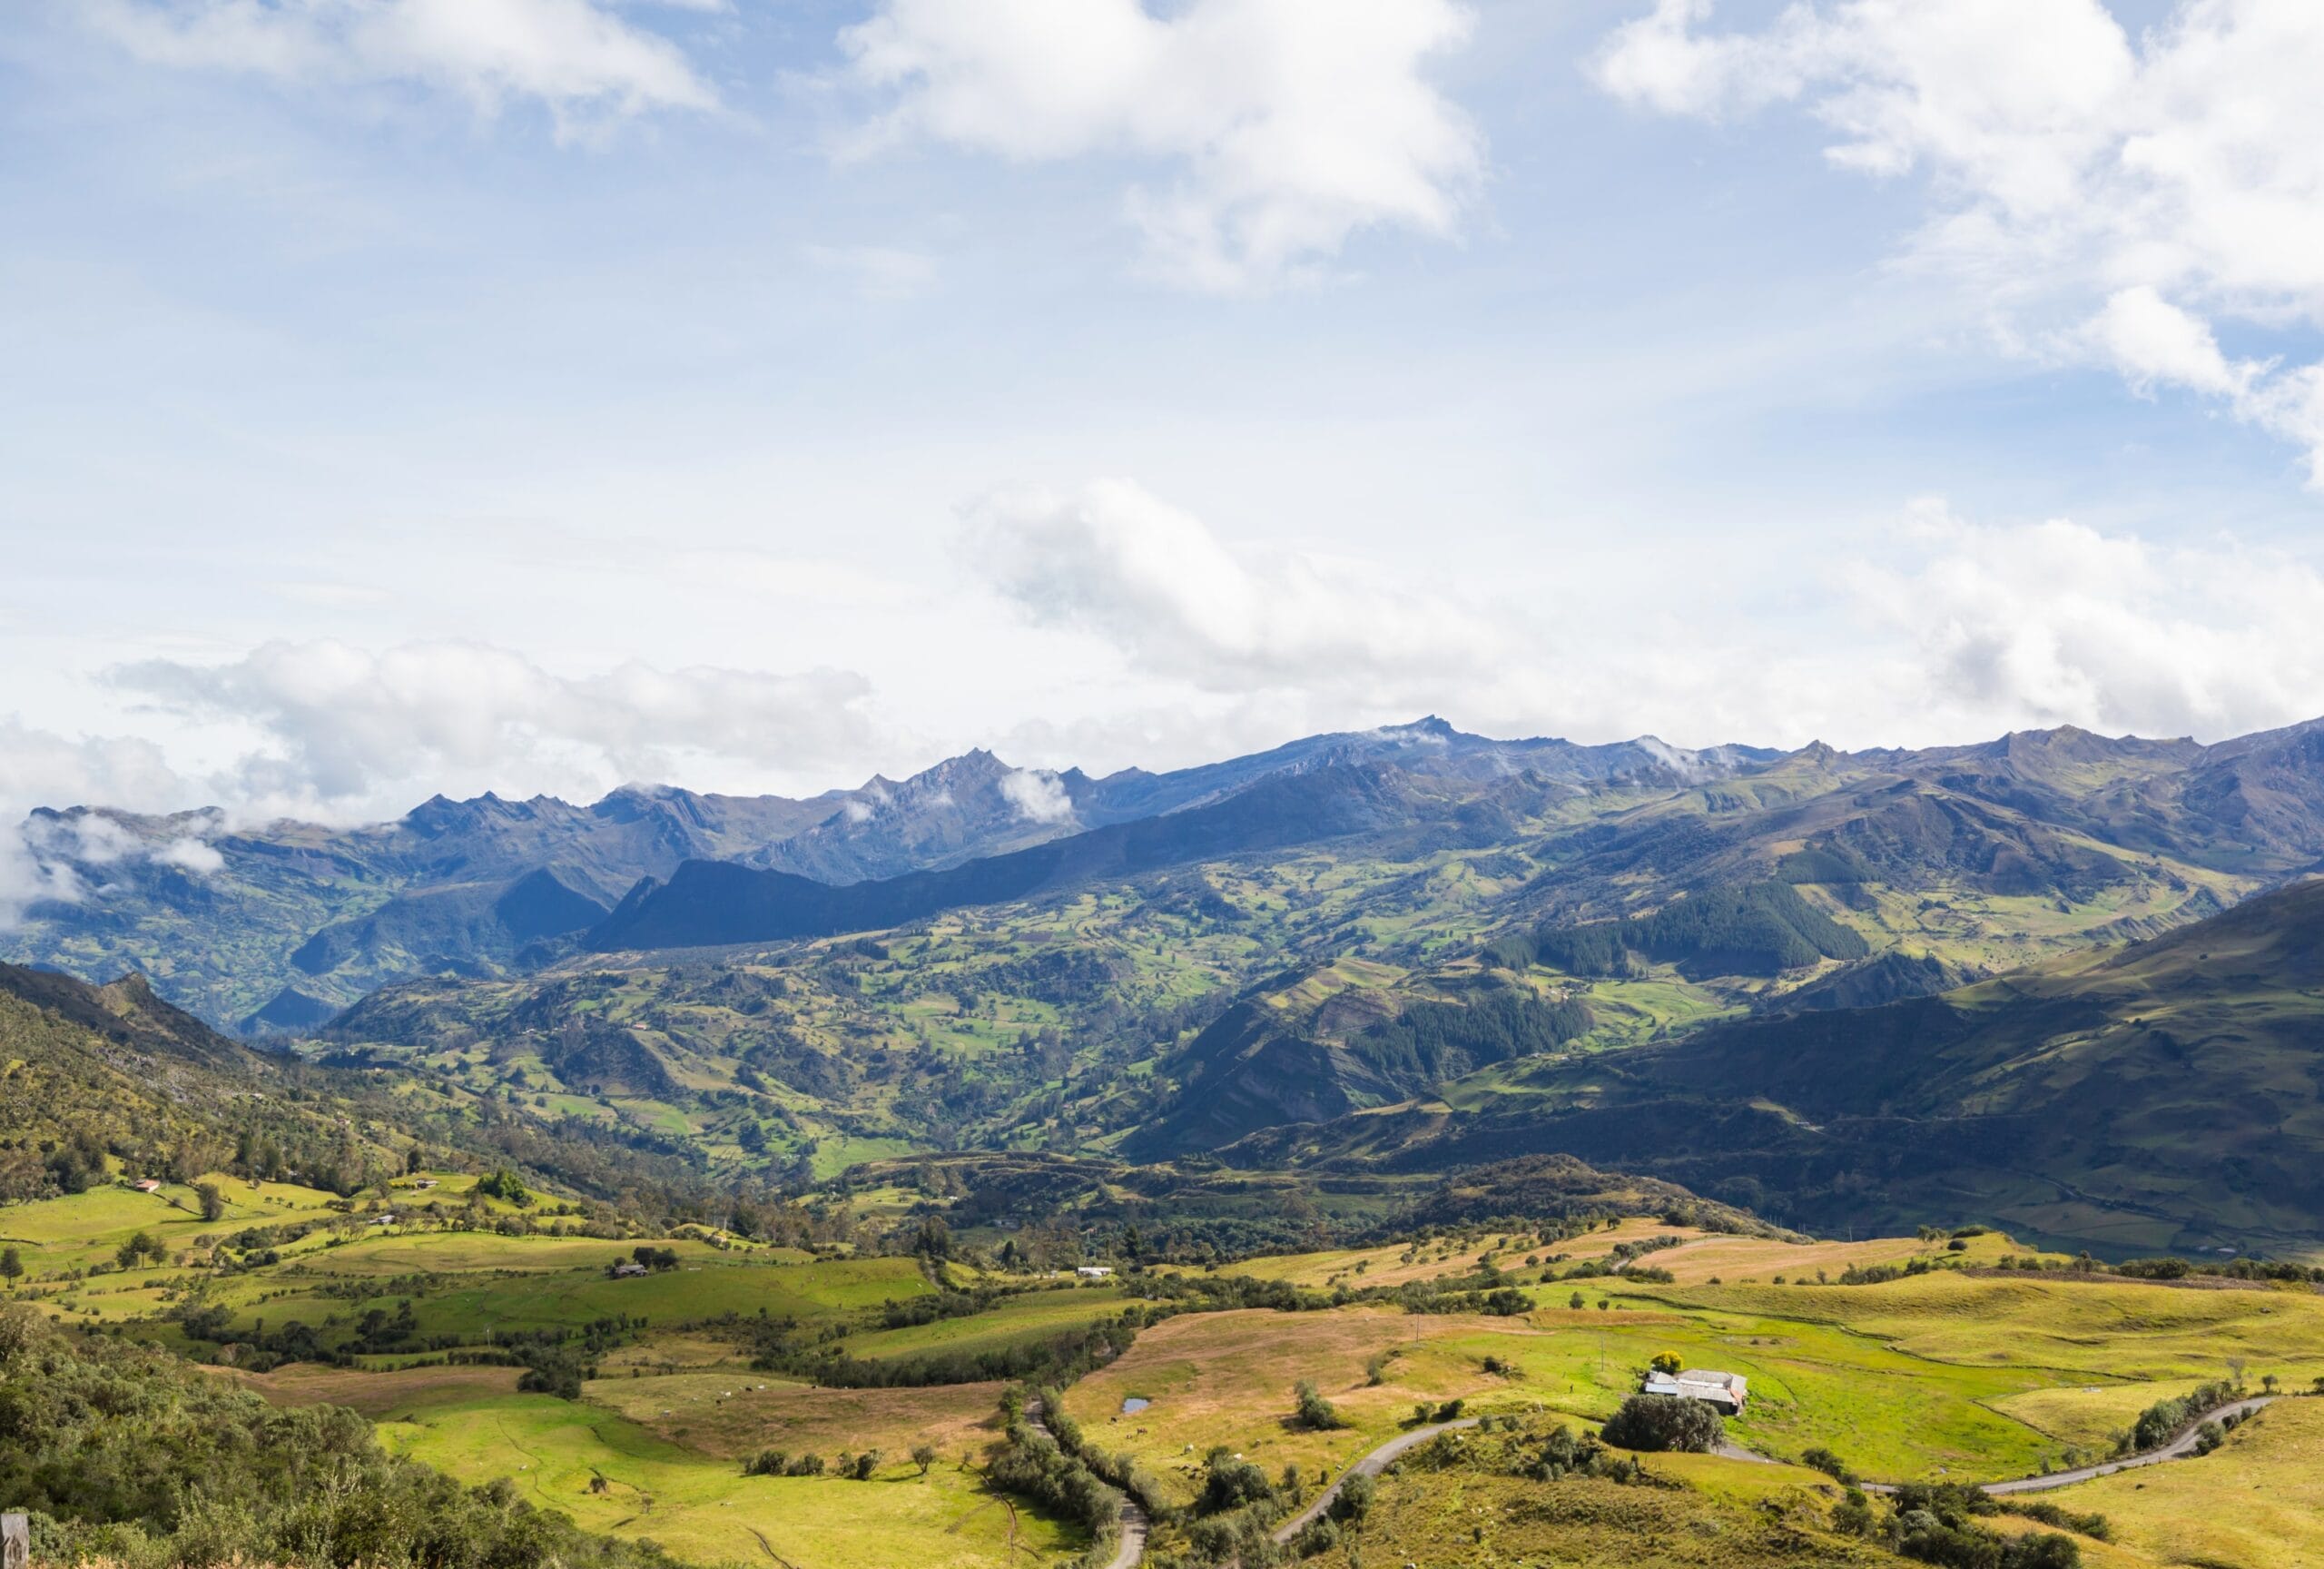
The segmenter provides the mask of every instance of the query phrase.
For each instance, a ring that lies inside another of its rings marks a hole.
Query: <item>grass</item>
[[[1313,1480],[1403,1430],[1419,1403],[1524,1417],[1531,1427],[1609,1416],[1658,1352],[1746,1376],[1752,1398],[1731,1436],[1783,1461],[1821,1445],[1876,1479],[1985,1480],[2063,1465],[2069,1448],[2101,1449],[2146,1406],[2241,1363],[2297,1390],[2324,1370],[2324,1296],[2303,1288],[2223,1288],[1948,1268],[1875,1286],[1798,1285],[1801,1277],[1920,1258],[1978,1266],[2024,1247],[1997,1234],[1969,1238],[1962,1253],[1907,1238],[1798,1244],[1684,1230],[1635,1219],[1548,1248],[1582,1259],[1650,1236],[1682,1238],[1646,1258],[1679,1277],[1666,1284],[1617,1276],[1525,1286],[1535,1308],[1518,1317],[1408,1314],[1384,1305],[1179,1315],[1142,1331],[1126,1355],[1065,1391],[1062,1405],[1098,1445],[1133,1456],[1185,1500],[1214,1445]],[[817,1569],[1000,1564],[1009,1559],[1009,1510],[983,1495],[974,1469],[994,1442],[998,1384],[886,1390],[825,1389],[749,1369],[723,1317],[795,1317],[859,1358],[982,1349],[1051,1334],[1120,1311],[1123,1284],[1014,1292],[981,1314],[897,1329],[875,1328],[880,1306],[931,1290],[914,1259],[833,1258],[676,1240],[680,1269],[615,1282],[602,1268],[633,1243],[430,1230],[298,1246],[279,1265],[214,1281],[211,1291],[241,1318],[349,1325],[409,1290],[423,1331],[479,1341],[488,1328],[573,1327],[618,1312],[651,1321],[637,1342],[610,1349],[577,1404],[517,1392],[515,1369],[482,1367],[287,1367],[247,1381],[278,1402],[347,1404],[380,1421],[389,1444],[469,1481],[498,1476],[592,1528],[652,1538],[697,1560],[782,1558]],[[1587,1565],[1872,1562],[1823,1529],[1821,1482],[1789,1468],[1661,1456],[1651,1465],[1679,1488],[1519,1485],[1480,1470],[1392,1480],[1361,1548],[1368,1563]],[[2287,1401],[2220,1456],[2107,1483],[2125,1504],[2065,1503],[2139,1520],[2114,1548],[2089,1547],[2090,1565],[2227,1563],[2259,1569],[2324,1561],[2298,1512],[2324,1503],[2299,1468],[2324,1457],[2324,1401]],[[1321,1287],[1465,1275],[1489,1253],[1522,1280],[1532,1243],[1486,1238],[1255,1258],[1220,1270]],[[162,1268],[39,1288],[51,1312],[113,1321],[176,1344],[176,1326],[158,1320],[191,1272]],[[872,1446],[886,1456],[877,1481],[741,1477],[739,1461],[765,1447],[832,1456]],[[1295,1384],[1313,1381],[1347,1426],[1318,1433],[1292,1426]],[[143,1214],[121,1189],[79,1196],[91,1225]],[[1020,1544],[1056,1554],[1073,1543],[1019,1507]],[[903,1459],[923,1439],[943,1457],[925,1481]],[[40,1217],[48,1237],[63,1234],[71,1210]],[[952,1269],[954,1285],[1017,1280]],[[1638,1534],[1633,1557],[1612,1555],[1622,1532]],[[1768,1557],[1786,1532],[1798,1555]]]
[[[1975,1276],[1945,1271],[1871,1287],[1742,1285],[1649,1288],[1661,1301],[1690,1308],[1757,1312],[1846,1327],[1917,1357],[1952,1364],[2031,1367],[2055,1370],[2058,1383],[2089,1383],[2096,1377],[2140,1382],[2224,1377],[2230,1357],[2245,1359],[2251,1376],[2271,1371],[2298,1385],[2324,1369],[2324,1297],[2306,1288],[2212,1289],[2179,1288],[2118,1279],[2064,1280],[2017,1274]]]
[[[2115,1475],[2044,1495],[2065,1509],[2106,1515],[2130,1563],[2232,1566],[2236,1569],[2307,1569],[2324,1561],[2324,1399],[2283,1399],[2236,1430],[2222,1448],[2210,1456]]]
[[[767,1448],[828,1456],[875,1447],[900,1462],[918,1442],[931,1443],[949,1463],[985,1450],[999,1438],[998,1409],[1005,1386],[996,1382],[900,1389],[832,1389],[781,1381],[747,1371],[598,1379],[586,1386],[586,1399],[619,1414],[661,1437],[711,1456],[740,1460]]]
[[[768,1562],[772,1556],[820,1569],[1000,1569],[1011,1561],[1011,1531],[1039,1556],[1075,1546],[1068,1532],[1020,1507],[1013,1512],[950,1456],[922,1479],[902,1456],[891,1456],[872,1480],[743,1477],[737,1465],[665,1438],[596,1404],[511,1394],[415,1413],[415,1420],[383,1424],[380,1436],[389,1446],[470,1483],[507,1476],[526,1500],[566,1513],[586,1528],[630,1538],[648,1538],[695,1562]]]
[[[1502,1270],[1522,1276],[1525,1257],[1563,1255],[1569,1263],[1606,1257],[1618,1244],[1671,1235],[1693,1239],[1710,1235],[1644,1219],[1633,1219],[1543,1248],[1528,1240],[1503,1249],[1498,1235],[1475,1243],[1439,1239],[1415,1245],[1401,1244],[1258,1257],[1219,1267],[1213,1273],[1287,1282],[1315,1289],[1343,1284],[1357,1288],[1473,1274],[1490,1255]],[[1654,1262],[1678,1255],[1658,1252]]]
[[[1541,1308],[1522,1319],[1403,1315],[1381,1308],[1295,1315],[1241,1312],[1175,1319],[1145,1332],[1125,1357],[1068,1391],[1065,1407],[1108,1446],[1130,1451],[1189,1487],[1194,1462],[1214,1444],[1304,1470],[1342,1460],[1394,1432],[1418,1401],[1462,1397],[1473,1411],[1556,1411],[1591,1420],[1610,1415],[1659,1351],[1748,1377],[1753,1398],[1729,1429],[1741,1444],[1781,1458],[1823,1446],[1878,1479],[2001,1479],[2062,1465],[2070,1448],[2102,1447],[2129,1416],[2199,1377],[2224,1376],[2226,1356],[2248,1357],[2250,1377],[2271,1371],[2297,1388],[2324,1367],[2306,1349],[2324,1329],[2324,1298],[2309,1293],[2188,1290],[2144,1283],[1979,1278],[1945,1272],[1869,1287],[1655,1286],[1612,1278],[1534,1288]],[[1302,1434],[1285,1426],[1293,1382],[1312,1379],[1352,1425],[1344,1434]],[[1753,1241],[1718,1256],[1756,1269],[1818,1254],[1783,1244]],[[1832,1245],[1827,1262],[1910,1251],[1918,1244]],[[1154,1403],[1133,1417],[1120,1415],[1120,1401],[1135,1394]],[[1329,1268],[1344,1260],[1313,1254],[1303,1268]],[[1378,1386],[1366,1374],[1374,1357],[1384,1357]],[[1513,1374],[1487,1373],[1488,1358]]]
[[[1176,1492],[1190,1498],[1202,1456],[1216,1445],[1244,1454],[1273,1474],[1288,1464],[1313,1476],[1320,1467],[1336,1470],[1399,1430],[1417,1399],[1443,1400],[1474,1392],[1483,1382],[1465,1358],[1443,1353],[1438,1344],[1475,1329],[1477,1319],[1408,1316],[1384,1308],[1296,1315],[1249,1310],[1175,1317],[1143,1332],[1127,1354],[1064,1393],[1064,1408],[1102,1446],[1138,1456]],[[1293,1386],[1300,1380],[1313,1381],[1351,1426],[1342,1431],[1317,1433],[1292,1429]],[[1367,1386],[1365,1367],[1373,1357],[1389,1357],[1381,1386]],[[1133,1396],[1153,1403],[1133,1416],[1121,1416],[1121,1403]]]
[[[628,1279],[607,1279],[601,1263],[628,1251],[628,1246],[562,1239],[452,1234],[380,1241],[338,1249],[318,1260],[303,1278],[261,1273],[219,1296],[245,1328],[261,1317],[276,1326],[294,1318],[317,1326],[325,1317],[351,1321],[370,1307],[393,1307],[409,1294],[421,1336],[457,1336],[462,1344],[483,1344],[491,1332],[568,1327],[622,1315],[672,1326],[733,1314],[824,1321],[932,1291],[911,1260],[901,1258],[844,1258],[800,1263],[729,1258],[700,1244],[674,1243],[686,1259],[677,1269]],[[326,1295],[320,1288],[339,1281],[378,1278],[381,1290],[354,1298]],[[429,1277],[412,1290],[409,1276],[389,1281],[381,1263],[407,1264]],[[445,1257],[468,1266],[428,1264],[439,1241]],[[288,1283],[291,1295],[269,1295]],[[354,1255],[342,1270],[340,1255]]]
[[[849,1336],[842,1347],[853,1357],[868,1359],[905,1357],[935,1353],[975,1353],[1048,1337],[1118,1316],[1124,1298],[1118,1288],[1105,1287],[1029,1292],[1004,1297],[985,1313],[894,1329],[873,1330]]]
[[[190,1186],[169,1184],[153,1195],[112,1183],[63,1197],[0,1207],[0,1239],[20,1247],[26,1267],[33,1274],[77,1268],[109,1260],[123,1241],[140,1230],[152,1234],[173,1252],[192,1246],[197,1237],[291,1220],[329,1217],[335,1194],[284,1182],[251,1183],[221,1176],[212,1177],[226,1203],[225,1217],[213,1222],[201,1219],[198,1198]]]
[[[1829,1533],[1826,1503],[1813,1488],[1826,1479],[1812,1473],[1695,1456],[1657,1456],[1649,1470],[1684,1484],[1674,1486],[1619,1485],[1605,1480],[1571,1476],[1550,1485],[1483,1471],[1408,1468],[1384,1482],[1370,1516],[1354,1543],[1307,1561],[1322,1569],[1351,1569],[1359,1564],[1425,1564],[1431,1569],[1499,1569],[1520,1564],[1555,1564],[1560,1569],[1821,1569],[1900,1562],[1886,1553]]]

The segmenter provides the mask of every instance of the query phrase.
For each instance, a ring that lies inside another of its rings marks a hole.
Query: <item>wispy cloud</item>
[[[533,101],[551,111],[561,130],[658,110],[710,110],[718,97],[675,44],[589,0],[87,0],[85,18],[140,60],[167,67],[231,71],[320,89],[407,83],[456,94],[488,114],[512,101]]]

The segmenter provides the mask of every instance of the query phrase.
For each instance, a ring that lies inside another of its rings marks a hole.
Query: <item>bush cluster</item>
[[[281,1408],[164,1354],[108,1339],[73,1340],[46,1327],[29,1308],[0,1308],[0,1497],[33,1514],[34,1560],[53,1564],[108,1557],[128,1569],[161,1569],[241,1559],[343,1569],[359,1564],[424,1564],[435,1569],[529,1569],[552,1562],[608,1569],[672,1569],[673,1562],[653,1544],[590,1537],[560,1516],[531,1510],[505,1481],[469,1490],[419,1464],[384,1455],[360,1416],[335,1407]]]

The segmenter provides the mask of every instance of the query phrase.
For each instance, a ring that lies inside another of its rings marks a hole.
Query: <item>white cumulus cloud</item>
[[[1952,732],[2070,724],[2097,730],[2216,739],[2324,714],[2324,576],[2302,560],[2221,540],[2197,545],[2162,545],[2063,519],[2013,526],[1971,524],[1930,503],[1915,511],[1906,558],[1884,565],[1857,564],[1844,575],[1859,613],[1891,647],[1883,662],[1886,699]]]
[[[165,713],[201,723],[233,723],[256,730],[265,743],[241,761],[231,793],[252,806],[344,814],[465,781],[505,785],[515,777],[599,785],[627,778],[669,778],[709,759],[812,773],[870,749],[869,684],[853,673],[827,669],[790,676],[701,666],[669,671],[635,662],[586,676],[556,674],[510,650],[465,642],[409,643],[379,652],[326,641],[267,644],[225,665],[154,660],[111,671],[112,683]]]
[[[1960,278],[2023,343],[2118,368],[2139,387],[2173,386],[2221,400],[2239,417],[2306,449],[2316,482],[2324,486],[2324,371],[2274,357],[2232,361],[2216,345],[2223,325],[2259,334],[2324,327],[2324,8],[2309,0],[2183,0],[2162,23],[2134,38],[2100,0],[1800,0],[1761,26],[1718,30],[1711,0],[1658,0],[1650,12],[1617,29],[1593,64],[1599,82],[1618,97],[1662,113],[1722,119],[1796,103],[1831,131],[1826,156],[1837,166],[1879,177],[1925,174],[1930,208],[1908,259]]]
[[[1127,481],[1099,481],[1069,495],[1028,488],[996,494],[969,509],[964,546],[974,568],[1037,624],[1091,631],[1112,642],[1135,667],[1225,693],[1285,685],[1324,690],[1369,689],[1387,696],[1489,670],[1508,648],[1494,623],[1442,592],[1399,581],[1373,563],[1281,549],[1237,550],[1222,542],[1201,520]]]
[[[1000,791],[1022,816],[1035,823],[1052,824],[1062,822],[1072,816],[1073,805],[1059,779],[1052,774],[1033,770],[1015,770],[1000,780]]]
[[[87,19],[143,62],[172,67],[229,70],[324,88],[412,83],[460,95],[488,114],[512,100],[537,101],[556,115],[560,126],[665,109],[708,110],[717,98],[675,44],[589,0],[89,0]]]
[[[851,82],[885,100],[865,145],[923,137],[1025,163],[1114,154],[1165,168],[1167,184],[1133,184],[1124,201],[1160,270],[1180,282],[1216,292],[1263,288],[1311,272],[1359,230],[1384,225],[1449,236],[1481,176],[1483,143],[1472,122],[1426,79],[1428,62],[1466,42],[1472,18],[1456,0],[1189,0],[1156,13],[1140,0],[881,0],[872,16],[839,35]]]

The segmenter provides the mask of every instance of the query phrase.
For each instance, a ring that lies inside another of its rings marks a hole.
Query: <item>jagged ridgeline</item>
[[[549,801],[432,802],[397,823],[359,831],[59,813],[36,824],[76,898],[44,902],[0,943],[95,981],[150,962],[158,989],[348,1077],[401,1086],[402,1114],[451,1118],[603,1194],[643,1162],[665,1184],[808,1186],[881,1157],[961,1148],[1442,1172],[1510,1138],[1545,1150],[1571,1081],[1603,1096],[1630,1080],[1631,1051],[1774,1019],[1858,1014],[2185,927],[2300,873],[2324,854],[2323,725],[2210,745],[2048,731],[1965,747],[1856,753],[1486,739],[1434,722],[1328,737],[1171,775],[1029,773],[979,753],[920,775],[802,802],[628,789],[586,808]],[[1712,1116],[1777,1116],[1738,1085]],[[1706,1134],[1699,1110],[1654,1156]],[[1847,1173],[1818,1172],[1809,1190],[1846,1191]]]
[[[1871,947],[1861,934],[1808,903],[1788,882],[1760,881],[1736,887],[1715,888],[1674,900],[1650,914],[1605,922],[1545,927],[1531,934],[1505,936],[1485,950],[1493,963],[1518,970],[1538,962],[1579,976],[1612,977],[1636,973],[1645,962],[1671,963],[1688,974],[1771,977],[1825,960],[1856,960],[1868,955]],[[1861,877],[1812,879],[1816,881],[1863,881]]]

